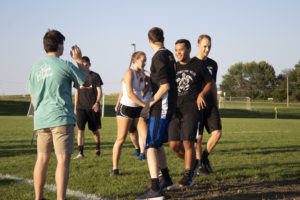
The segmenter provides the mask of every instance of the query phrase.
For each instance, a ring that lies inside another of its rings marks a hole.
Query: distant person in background
[[[55,176],[57,192],[57,200],[64,200],[66,197],[66,192],[69,175],[69,167],[71,154],[74,152],[74,133],[75,117],[73,111],[72,95],[71,91],[72,87],[72,82],[83,85],[87,75],[81,71],[70,62],[58,58],[63,54],[65,37],[58,30],[49,30],[44,36],[43,40],[44,48],[47,55],[31,66],[27,87],[27,91],[29,92],[34,109],[34,128],[37,132],[37,158],[33,175],[34,179],[35,199],[37,200],[44,199],[43,194],[43,190],[46,180],[47,166],[54,146],[57,162],[57,166]],[[77,46],[73,46],[71,53],[72,58],[78,63],[79,67],[82,67],[81,51]]]
[[[84,132],[86,124],[88,122],[88,127],[93,133],[96,146],[95,154],[100,157],[100,137],[99,130],[101,127],[101,119],[100,102],[102,95],[102,89],[101,87],[103,84],[102,80],[99,74],[90,70],[91,63],[89,58],[85,56],[82,57],[83,65],[83,70],[88,76],[86,83],[82,86],[74,82],[74,87],[76,88],[74,106],[74,112],[76,117],[78,132],[77,138],[78,146],[79,153],[74,159],[84,158]]]
[[[141,137],[145,140],[146,136],[147,128],[144,124],[140,123],[140,113],[145,104],[142,100],[142,91],[145,87],[145,78],[144,69],[146,62],[146,57],[145,53],[141,51],[133,52],[131,59],[129,67],[125,73],[123,78],[122,85],[122,90],[123,94],[119,103],[116,114],[118,130],[117,133],[117,138],[114,145],[113,150],[113,154],[112,158],[113,162],[113,168],[111,174],[111,176],[119,175],[119,170],[118,165],[121,153],[122,146],[126,139],[128,131],[133,122],[136,128],[137,127],[138,132]],[[133,65],[132,69],[131,67],[132,63]]]
[[[213,173],[208,157],[211,152],[214,148],[221,137],[222,133],[222,128],[220,116],[218,108],[217,98],[217,94],[216,81],[218,67],[216,62],[208,57],[211,47],[211,37],[207,35],[200,35],[198,39],[198,48],[199,50],[195,58],[202,62],[202,65],[207,68],[213,80],[212,91],[207,95],[205,99],[206,105],[205,109],[203,111],[203,117],[204,123],[199,124],[199,130],[198,138],[196,144],[196,159],[201,163],[196,173],[201,176],[202,175]],[[205,150],[202,153],[202,148],[203,132],[205,126],[207,132],[211,135],[207,142]]]

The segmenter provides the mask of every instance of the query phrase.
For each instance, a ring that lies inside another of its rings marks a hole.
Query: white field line
[[[81,200],[105,200],[105,198],[99,197],[93,194],[86,194],[80,191],[76,191],[68,189],[67,190],[67,195],[73,196]],[[0,173],[0,179],[8,179],[17,182],[22,182],[26,183],[30,185],[33,185],[33,180],[29,179],[27,179],[16,177],[6,174],[5,175]],[[56,186],[51,184],[45,184],[45,186],[44,188],[53,192],[56,192]]]
[[[280,130],[276,131],[271,130],[269,131],[256,131],[252,130],[254,131],[222,131],[222,133],[228,133],[226,134],[231,133],[286,133],[290,132],[289,130],[283,131],[278,131]]]

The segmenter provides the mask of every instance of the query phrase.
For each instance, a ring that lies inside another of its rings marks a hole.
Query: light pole
[[[288,73],[287,75],[287,107],[289,107],[289,88],[288,85],[289,87],[288,78]]]
[[[134,43],[130,44],[134,47],[134,52],[136,52],[136,44]]]

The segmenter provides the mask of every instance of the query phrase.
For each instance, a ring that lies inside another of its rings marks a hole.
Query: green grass
[[[299,106],[289,108],[279,107],[279,119],[275,120],[272,106],[259,106],[251,111],[239,109],[221,109],[223,136],[211,155],[210,159],[215,173],[205,177],[195,177],[195,186],[190,189],[178,189],[166,193],[167,198],[174,199],[181,199],[185,198],[196,199],[273,199],[300,196],[300,136],[299,132],[300,126],[300,115]],[[94,155],[95,144],[91,133],[86,131],[85,160],[71,160],[70,175],[68,188],[111,199],[133,199],[151,185],[146,161],[139,161],[132,156],[134,149],[128,137],[124,145],[119,165],[121,177],[109,177],[112,166],[112,149],[116,136],[116,124],[114,108],[117,96],[107,96],[106,100],[107,104],[105,108],[107,112],[102,120],[101,139],[101,157],[99,158]],[[26,115],[28,107],[28,100],[17,99],[16,101],[0,100],[0,160],[0,173],[22,178],[31,179],[36,157],[36,142],[30,146],[34,118],[16,115]],[[0,199],[34,199],[34,194],[33,186],[22,183],[0,178]],[[165,146],[171,176],[175,182],[179,181],[184,170],[184,163],[171,152],[170,147]],[[56,164],[55,154],[53,154],[49,163],[47,175],[47,184],[55,184],[54,175]],[[55,193],[46,190],[45,197],[49,199],[55,199]],[[204,134],[204,144],[206,143],[208,135]],[[67,199],[76,199],[74,196]]]
[[[256,119],[222,118],[223,128],[223,137],[210,157],[215,173],[206,177],[196,177],[195,181],[197,185],[215,184],[219,181],[231,182],[241,180],[250,180],[255,182],[268,181],[282,181],[297,177],[300,178],[300,136],[298,131],[300,127],[299,120],[291,119],[293,120]],[[86,159],[80,160],[72,160],[70,170],[70,178],[68,187],[73,190],[77,190],[107,198],[114,199],[132,199],[137,195],[144,191],[150,184],[146,162],[137,160],[132,156],[133,152],[133,147],[128,138],[124,145],[120,161],[120,169],[121,177],[109,177],[112,166],[111,156],[113,143],[116,137],[116,125],[115,118],[111,117],[107,117],[102,120],[103,124],[101,131],[101,141],[102,153],[99,159],[94,154],[94,145],[92,134],[88,132],[86,134],[86,144],[85,149]],[[30,146],[32,131],[32,118],[28,117],[18,117],[6,116],[0,118],[1,127],[0,128],[0,173],[5,174],[9,174],[18,177],[32,179],[32,173],[36,157],[36,146]],[[33,186],[27,186],[24,187],[14,182],[7,180],[1,180],[0,185],[0,192],[5,192],[5,200],[12,196],[16,199],[33,199]],[[166,145],[167,157],[171,175],[175,182],[179,181],[182,175],[184,167],[183,162],[176,157]],[[56,165],[54,154],[50,161],[47,176],[47,184],[54,184],[54,173]],[[50,194],[46,193],[46,197],[52,198],[54,194],[50,192]],[[172,192],[168,192],[167,196],[171,198],[174,197]],[[177,195],[185,195],[179,192],[177,190]],[[23,188],[21,193],[18,192],[19,188]],[[207,139],[207,133],[204,138]]]

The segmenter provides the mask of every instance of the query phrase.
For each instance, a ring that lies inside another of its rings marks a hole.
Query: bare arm
[[[208,82],[203,89],[199,94],[197,98],[197,105],[199,110],[204,109],[206,105],[206,103],[204,99],[204,97],[207,93],[211,91],[212,86],[212,82]]]
[[[162,97],[169,89],[169,85],[170,84],[166,83],[161,85],[160,86],[158,90],[153,97],[153,98],[150,102],[150,104],[149,102],[150,107],[162,98]]]
[[[123,95],[123,90],[121,90],[119,94],[117,102],[115,108],[115,110],[116,112],[119,105],[121,99]]]
[[[74,111],[75,117],[77,115],[77,111],[78,97],[78,89],[76,89],[74,99]]]
[[[125,72],[124,79],[123,81],[125,82],[127,94],[130,99],[136,103],[143,107],[145,106],[144,102],[143,102],[133,93],[132,84],[133,76],[132,78],[132,73],[130,69],[129,69]]]
[[[32,95],[30,95],[30,101],[33,107],[34,104]]]
[[[102,96],[102,90],[101,85],[100,87],[96,87],[97,91],[97,98],[95,103],[92,108],[94,111],[95,112],[97,112],[101,109],[99,107],[101,98]]]

